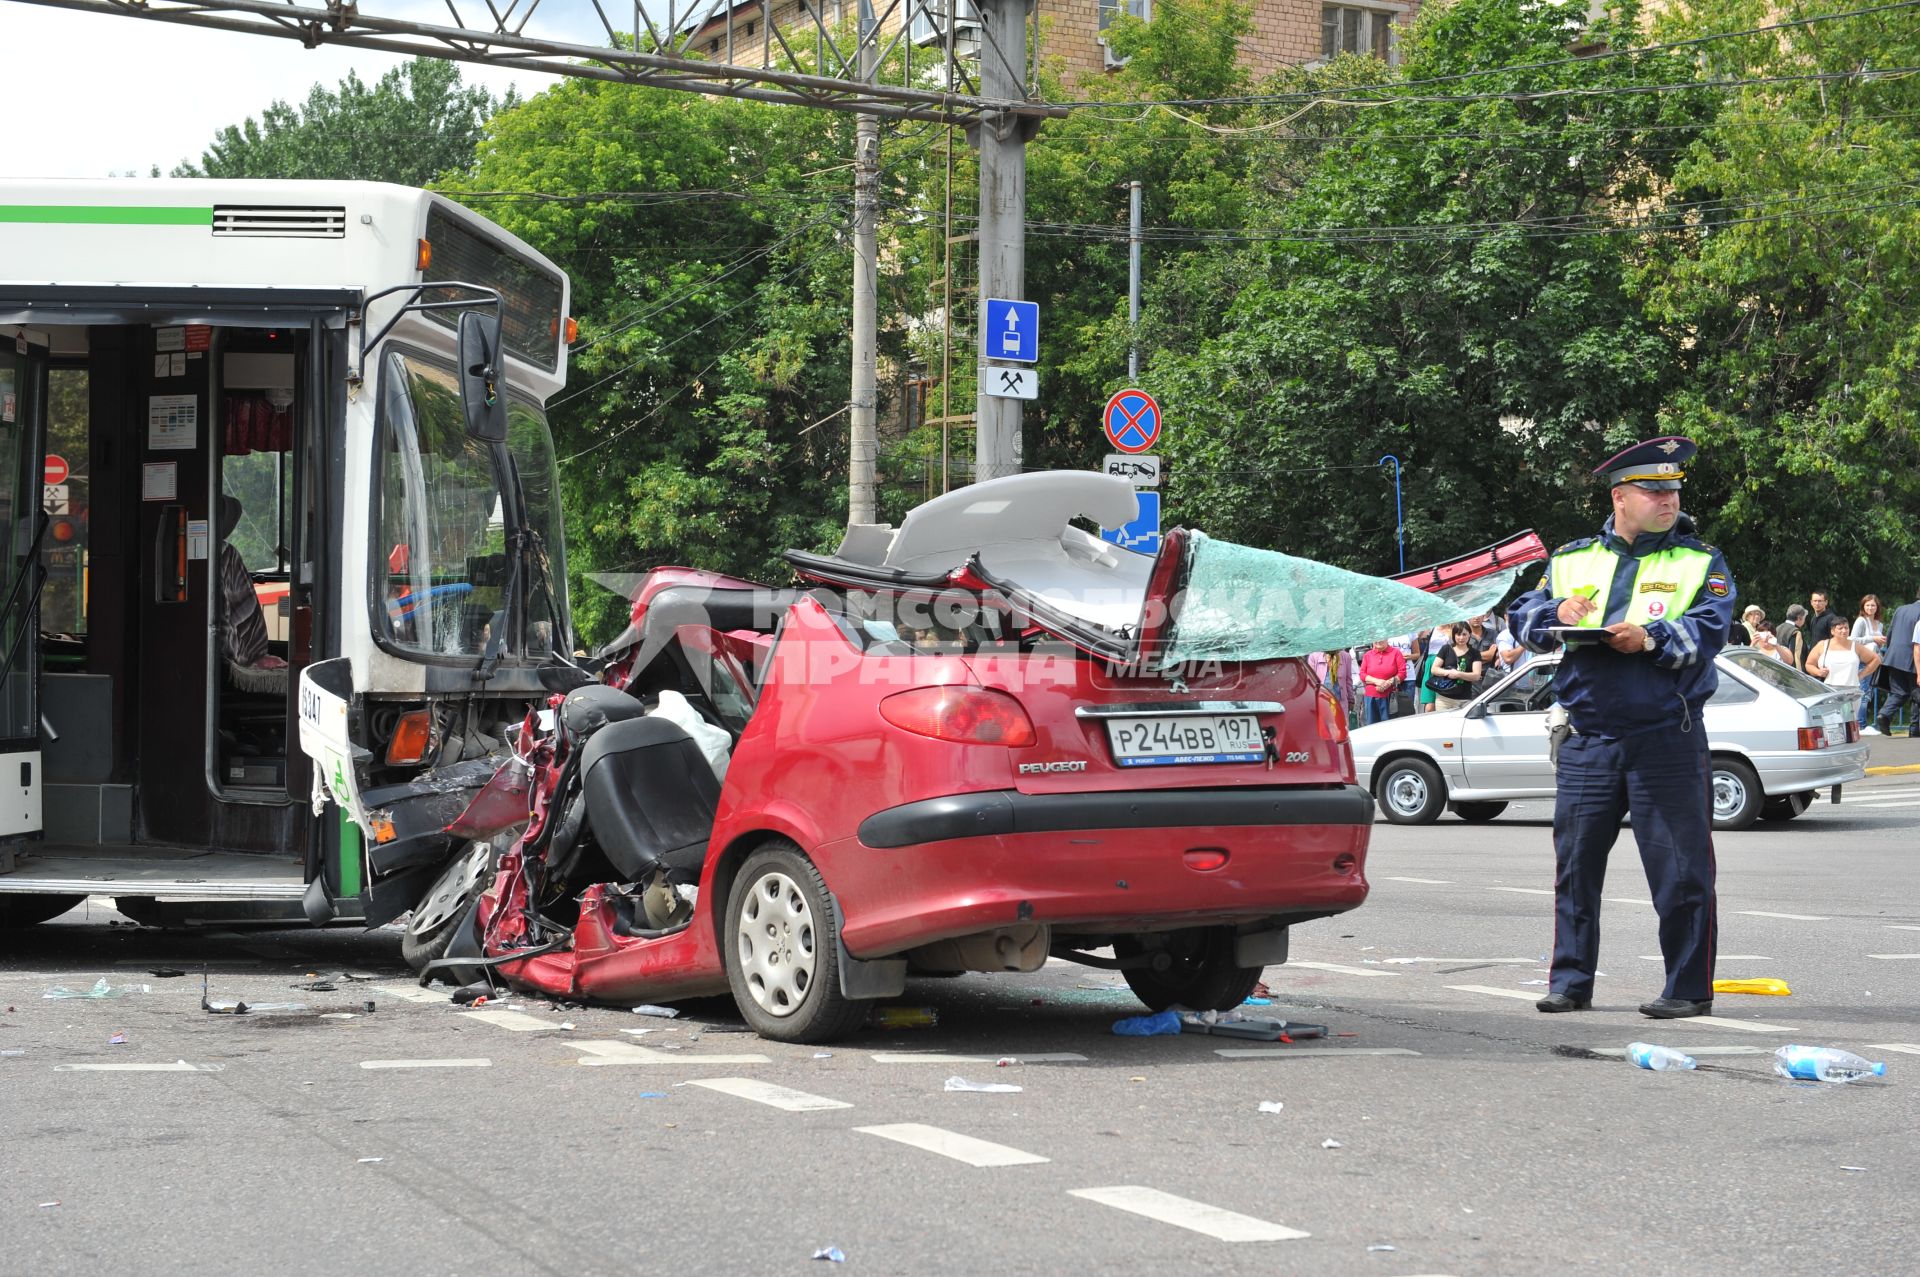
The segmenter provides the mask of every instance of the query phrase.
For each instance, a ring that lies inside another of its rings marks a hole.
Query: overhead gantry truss
[[[381,16],[353,0],[0,0],[297,41],[309,48],[337,45],[525,71],[941,123],[991,122],[1004,129],[1016,118],[1054,116],[1065,112],[1033,99],[993,100],[980,97],[968,55],[1009,61],[976,18],[976,0],[846,0],[851,20],[830,20],[824,7],[835,0],[676,0],[626,4],[594,0],[445,0],[453,26]],[[899,78],[891,82],[862,79],[858,67],[892,65]],[[1012,83],[1032,84],[1029,67],[1009,65]],[[1019,0],[977,0],[979,4],[1023,3]]]

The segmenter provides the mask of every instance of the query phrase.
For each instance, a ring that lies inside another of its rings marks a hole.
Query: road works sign
[[[1036,370],[1001,366],[983,365],[979,371],[979,385],[981,393],[989,396],[1027,400],[1036,400],[1038,395],[1038,376]]]

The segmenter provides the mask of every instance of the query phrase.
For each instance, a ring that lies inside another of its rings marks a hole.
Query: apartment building
[[[1256,77],[1290,65],[1314,65],[1341,52],[1367,54],[1395,62],[1399,35],[1417,10],[1419,0],[1253,0],[1250,29],[1242,44],[1242,58]],[[704,58],[744,65],[784,65],[789,51],[804,55],[814,50],[816,12],[830,29],[852,21],[856,0],[749,0],[707,22],[688,42],[688,49]],[[1118,64],[1103,39],[1106,28],[1123,12],[1152,21],[1154,0],[1038,0],[1043,57],[1064,63],[1070,82],[1107,74]],[[944,42],[945,0],[926,0],[923,8],[916,2],[910,25],[911,42],[926,49],[930,62]],[[979,21],[973,0],[953,0],[956,15],[954,41],[960,51],[977,50]],[[906,4],[889,13],[888,0],[873,0],[884,27],[897,29]]]

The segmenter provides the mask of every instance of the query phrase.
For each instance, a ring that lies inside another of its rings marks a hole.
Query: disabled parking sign
[[[1110,443],[1122,453],[1135,454],[1147,452],[1159,439],[1162,423],[1159,405],[1147,392],[1133,388],[1117,391],[1108,401],[1102,416],[1103,429]]]
[[[1154,491],[1137,491],[1138,513],[1133,520],[1116,528],[1101,528],[1101,539],[1120,547],[1151,555],[1159,551],[1161,540],[1161,494]]]

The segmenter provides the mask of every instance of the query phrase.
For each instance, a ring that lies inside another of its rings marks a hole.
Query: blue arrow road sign
[[[1138,513],[1134,520],[1117,528],[1102,528],[1101,538],[1120,547],[1151,555],[1159,551],[1161,540],[1160,514],[1161,510],[1161,493],[1149,491],[1137,491]]]
[[[990,359],[1019,362],[1038,362],[1038,303],[1003,299],[988,299],[986,306],[986,332],[987,348],[983,354]]]

